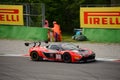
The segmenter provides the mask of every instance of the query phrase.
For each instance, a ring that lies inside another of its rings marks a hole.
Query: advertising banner
[[[81,7],[80,10],[80,24],[82,28],[120,28],[120,7],[89,7],[91,8],[85,7]]]
[[[23,6],[21,5],[0,5],[0,24],[7,25],[24,25],[23,20]]]

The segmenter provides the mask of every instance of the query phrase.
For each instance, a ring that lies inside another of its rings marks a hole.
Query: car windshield
[[[78,50],[78,47],[75,45],[68,43],[64,44],[61,45],[62,49],[67,50]]]

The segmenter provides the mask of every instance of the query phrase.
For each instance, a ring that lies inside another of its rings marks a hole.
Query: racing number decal
[[[56,54],[56,59],[61,59],[61,55],[60,54]]]

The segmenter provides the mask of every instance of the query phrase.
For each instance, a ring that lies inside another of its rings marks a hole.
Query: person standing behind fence
[[[61,31],[59,23],[58,25],[56,21],[53,21],[53,26],[52,31],[53,29],[53,34],[55,42],[61,42],[62,40],[62,38]]]
[[[45,28],[49,28],[49,24],[48,20],[45,20],[44,27]]]
[[[45,20],[44,27],[44,28],[48,28],[49,30],[49,24],[48,20]],[[48,31],[48,41],[50,41],[50,31]]]

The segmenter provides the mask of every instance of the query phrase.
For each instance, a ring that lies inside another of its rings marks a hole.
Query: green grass
[[[63,33],[62,36],[62,42],[68,42],[81,43],[93,43],[91,44],[98,43],[102,44],[100,43],[105,44],[115,44],[120,45],[120,43],[114,43],[104,42],[100,42],[90,41],[86,40],[88,41],[77,41],[72,39],[73,34],[65,33]]]
[[[73,34],[66,33],[62,33],[62,41],[65,42],[80,42],[72,39]]]
[[[74,34],[70,33],[62,33],[62,42],[76,42],[74,43],[80,42],[85,43],[89,43],[90,41],[85,40],[87,41],[81,41],[73,40],[72,37]]]

